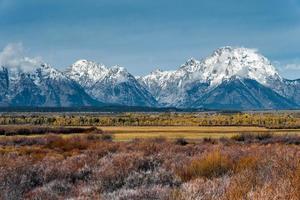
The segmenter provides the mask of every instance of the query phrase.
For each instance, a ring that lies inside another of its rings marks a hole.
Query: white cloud
[[[300,77],[300,59],[290,59],[292,60],[287,60],[279,62],[280,61],[276,61],[272,63],[277,67],[277,68],[282,76],[289,79],[299,79]]]
[[[24,56],[25,52],[22,43],[11,43],[6,46],[0,53],[0,66],[3,66],[8,68],[11,69],[11,68],[20,70],[28,72],[33,70],[34,69],[42,63],[42,59],[38,57],[36,57],[32,58]]]
[[[293,63],[291,64],[287,64],[283,67],[286,69],[291,70],[300,70],[300,63]]]
[[[290,60],[281,62],[277,61],[274,61],[273,64],[281,70],[283,71],[284,70],[300,70],[300,60],[298,59],[293,59],[295,60]]]

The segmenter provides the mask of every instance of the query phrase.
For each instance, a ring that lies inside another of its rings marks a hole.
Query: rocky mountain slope
[[[40,106],[59,107],[64,106],[68,107],[75,106],[89,106],[104,105],[90,97],[78,83],[70,79],[61,72],[46,64],[43,64],[31,72],[28,72],[9,70],[3,66],[0,75],[0,80],[1,106]]]
[[[243,109],[282,109],[293,108],[299,106],[299,81],[291,81],[282,78],[269,60],[252,49],[227,47],[224,47],[217,50],[210,56],[200,61],[193,59],[189,60],[175,71],[165,71],[157,70],[146,76],[139,78],[140,83],[146,87],[162,105],[181,107],[205,107],[214,105],[219,108],[228,109],[234,108]],[[245,90],[251,91],[253,98],[244,94]],[[242,80],[254,80],[256,84],[245,84],[250,82]],[[278,95],[281,98],[279,103]],[[224,98],[219,98],[223,95]]]
[[[161,107],[196,108],[249,110],[268,109],[294,109],[300,107],[300,80],[290,80],[283,78],[269,60],[255,50],[244,48],[223,47],[216,50],[208,57],[202,60],[190,59],[176,70],[170,71],[155,70],[148,75],[136,78],[123,67],[108,67],[91,61],[81,60],[77,61],[63,72],[57,70],[46,64],[36,67],[32,72],[26,72],[4,66],[0,70],[0,106],[46,106],[57,107],[64,106],[68,107],[81,106],[98,106],[110,104],[132,106]]]
[[[90,96],[100,101],[105,102],[130,106],[156,106],[157,102],[151,94],[136,80],[134,76],[129,73],[125,68],[116,66],[111,68],[108,68],[103,65],[95,63],[90,61],[84,60],[79,60],[70,67],[65,73],[73,80],[78,82],[85,90]]]

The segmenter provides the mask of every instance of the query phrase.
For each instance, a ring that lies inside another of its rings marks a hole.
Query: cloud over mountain
[[[16,69],[20,71],[30,72],[40,65],[42,63],[42,59],[39,57],[33,57],[33,58],[25,56],[25,51],[22,43],[9,43],[0,53],[0,66],[4,66],[10,69]]]

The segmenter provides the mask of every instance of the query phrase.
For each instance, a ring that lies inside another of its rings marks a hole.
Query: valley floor
[[[112,141],[110,135],[98,132],[76,135],[71,134],[67,137],[51,134],[30,137],[26,136],[12,136],[0,137],[0,199],[41,199],[45,200],[62,199],[142,200],[184,200],[207,199],[225,200],[252,199],[258,200],[285,199],[298,200],[300,195],[300,137],[293,135],[273,135],[269,133],[238,134],[231,137],[217,139],[207,138],[196,140],[187,140],[180,138],[173,140],[168,140],[162,137],[149,139],[137,139],[125,142]],[[118,131],[119,126],[109,130]],[[127,131],[132,131],[132,127],[127,127]],[[147,127],[139,127],[140,131]],[[154,126],[151,131],[156,130]]]

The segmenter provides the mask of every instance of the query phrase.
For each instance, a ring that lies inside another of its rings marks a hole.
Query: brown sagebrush
[[[86,139],[84,137],[76,136],[78,137],[64,138],[60,137],[56,137],[54,140],[50,140],[45,146],[46,148],[53,149],[58,149],[64,151],[64,152],[69,151],[76,149],[81,150],[85,149],[88,147],[88,143]]]
[[[204,157],[200,158],[196,158],[192,160],[189,164],[182,169],[178,171],[179,176],[183,179],[182,180],[186,181],[200,177],[209,178],[218,177],[223,175],[233,169],[233,164],[228,155],[224,154],[223,155],[220,151],[216,150],[205,155]]]
[[[296,141],[297,135],[290,138],[286,136],[274,136],[270,138],[261,140],[254,138],[248,143],[229,139],[225,141],[215,139],[215,144],[199,141],[190,142],[188,146],[176,145],[172,140],[153,140],[141,139],[128,142],[103,141],[100,134],[88,134],[61,136],[54,134],[50,135],[29,137],[22,136],[0,137],[0,199],[94,199],[120,199],[124,198],[147,199],[176,199],[180,200],[209,199],[293,199],[299,198],[300,162],[300,147],[287,141]]]
[[[175,140],[175,144],[184,146],[188,144],[188,141],[184,138],[178,138]]]

